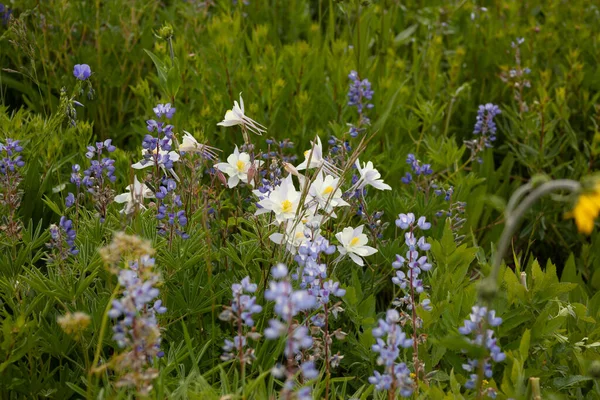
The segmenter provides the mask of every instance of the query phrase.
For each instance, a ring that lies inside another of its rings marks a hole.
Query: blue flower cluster
[[[261,200],[266,197],[269,197],[270,192],[280,185],[283,177],[284,171],[284,164],[280,161],[285,161],[283,158],[276,156],[271,158],[269,165],[265,168],[261,168],[259,172],[260,176],[260,184],[257,188],[258,192],[260,193],[259,200]]]
[[[114,174],[116,169],[114,165],[115,160],[108,157],[102,157],[104,151],[111,153],[117,149],[112,143],[112,139],[108,139],[103,142],[96,142],[95,146],[88,146],[87,148],[86,157],[92,161],[90,167],[83,172],[84,176],[81,183],[88,188],[88,192],[94,194],[96,190],[101,190],[105,183],[105,178],[111,182],[115,182],[116,178]]]
[[[368,101],[372,100],[374,92],[371,88],[371,84],[368,79],[360,80],[357,71],[352,70],[348,76],[351,82],[348,94],[348,105],[357,107],[359,114],[363,113],[364,109],[371,109],[375,106]],[[367,100],[366,104],[364,100]]]
[[[298,158],[296,154],[290,155],[284,154],[284,150],[288,149],[292,149],[296,146],[290,139],[286,139],[279,141],[275,139],[265,139],[268,146],[267,152],[263,153],[260,157],[266,160],[274,158],[278,158],[286,162],[291,163],[295,163]],[[270,147],[274,145],[274,148]],[[276,150],[278,147],[279,151]]]
[[[159,297],[159,290],[155,287],[159,282],[159,276],[153,271],[155,260],[149,256],[143,256],[139,259],[128,263],[129,268],[125,268],[118,271],[119,284],[124,288],[121,298],[113,300],[111,309],[108,314],[110,318],[118,320],[113,329],[113,338],[120,348],[127,348],[129,352],[120,359],[119,368],[126,372],[121,378],[121,382],[126,385],[135,385],[141,393],[147,392],[152,388],[151,381],[157,376],[157,371],[152,368],[152,362],[155,357],[164,357],[164,352],[160,350],[161,335],[156,316],[167,311]]]
[[[414,154],[410,153],[407,157],[406,162],[411,168],[412,172],[417,176],[425,176],[433,174],[433,171],[430,164],[423,164],[416,158]],[[410,172],[406,172],[405,176],[401,178],[402,183],[407,184],[411,183],[413,180],[413,176]]]
[[[447,208],[437,211],[435,215],[439,218],[444,217],[450,219],[450,228],[453,233],[456,243],[460,242],[464,239],[464,235],[458,234],[466,221],[464,215],[467,204],[466,202],[458,201],[451,201],[454,194],[454,187],[451,186],[447,189],[446,189],[433,183],[432,187],[436,195],[445,199],[443,200],[449,203]]]
[[[357,207],[356,215],[362,219],[373,235],[379,239],[383,239],[384,235],[382,234],[389,225],[389,222],[383,222],[382,218],[384,214],[384,211],[374,211],[373,213],[369,213],[365,212],[365,208],[361,203]],[[356,190],[355,195],[360,195],[361,190]],[[363,190],[366,195],[366,187]]]
[[[8,138],[4,144],[0,141],[0,175],[6,176],[10,174],[16,172],[17,168],[22,168],[25,164],[24,160],[20,154],[23,150],[19,140],[15,140]]]
[[[498,106],[488,102],[487,104],[479,106],[473,133],[476,135],[480,134],[483,139],[485,147],[493,147],[492,142],[496,141],[496,135],[497,127],[493,119],[502,112],[501,111]]]
[[[147,129],[150,134],[146,134],[142,142],[143,154],[143,158],[140,162],[141,166],[151,165],[160,166],[165,169],[172,170],[173,166],[173,161],[168,153],[172,148],[172,144],[174,135],[173,131],[174,127],[166,122],[158,121],[154,119],[150,119],[146,121]],[[174,115],[176,108],[168,104],[158,104],[153,110],[157,118],[165,117],[170,120]],[[155,177],[156,180],[161,177]],[[151,135],[156,133],[156,136]]]
[[[177,184],[175,180],[164,176],[155,197],[161,201],[158,207],[156,217],[160,221],[166,221],[158,226],[159,234],[164,235],[170,234],[170,240],[172,240],[172,232],[187,240],[190,236],[183,230],[187,224],[187,220],[180,195],[176,194],[175,189],[177,188]]]
[[[404,362],[398,362],[401,348],[410,348],[413,344],[413,339],[407,337],[405,333],[402,331],[400,314],[396,310],[392,309],[387,311],[385,320],[380,319],[377,327],[373,329],[373,335],[376,339],[376,344],[372,345],[372,350],[378,354],[377,365],[384,365],[384,374],[374,370],[374,375],[368,378],[369,383],[375,385],[376,390],[382,391],[385,390],[390,392],[394,398],[399,394],[403,397],[410,397],[414,389],[414,383],[411,377],[410,371]]]
[[[9,237],[18,238],[20,229],[20,223],[15,217],[16,213],[21,201],[22,193],[19,189],[19,185],[22,180],[21,174],[19,170],[24,167],[25,163],[20,153],[24,150],[19,141],[7,138],[4,143],[0,142],[0,205],[7,210],[0,210],[8,217],[3,220],[4,224],[0,225],[0,232],[4,231]]]
[[[4,4],[0,3],[0,21],[2,25],[7,25],[9,21],[12,14],[12,10],[11,10],[6,6]]]
[[[313,335],[314,343],[311,350],[314,359],[324,358],[328,368],[338,366],[343,356],[331,353],[332,336],[341,339],[346,335],[340,330],[330,333],[329,321],[332,314],[335,318],[342,309],[338,303],[332,304],[331,296],[339,298],[345,296],[346,290],[340,287],[340,283],[328,278],[327,265],[320,260],[322,255],[331,255],[335,253],[337,247],[330,244],[328,240],[319,234],[319,225],[315,223],[308,223],[304,235],[308,238],[298,248],[298,252],[295,256],[295,260],[298,264],[297,272],[292,275],[293,279],[299,280],[301,289],[306,289],[309,295],[314,296],[317,305],[316,309],[317,313],[310,318],[309,324],[312,325],[311,331]]]
[[[55,249],[58,253],[58,257],[63,260],[67,259],[71,255],[77,255],[79,252],[75,245],[76,236],[76,232],[73,226],[73,222],[65,216],[61,216],[59,224],[52,224],[49,229],[51,237],[51,241],[46,245],[50,248]]]
[[[367,101],[373,100],[372,99],[374,92],[371,88],[371,83],[366,79],[361,80],[356,71],[351,71],[348,77],[350,80],[350,86],[348,94],[348,106],[354,106],[357,108],[359,115],[359,120],[357,124],[349,124],[349,132],[351,137],[356,137],[366,129],[363,127],[370,125],[370,120],[365,113],[365,109],[370,109],[375,106]]]
[[[466,336],[470,336],[469,342],[475,345],[483,347],[487,350],[487,355],[482,358],[484,375],[487,379],[491,378],[493,374],[490,359],[496,363],[504,361],[506,357],[499,346],[497,340],[494,336],[493,330],[487,328],[487,326],[494,327],[499,326],[502,322],[502,318],[496,317],[494,310],[489,310],[485,307],[477,306],[472,306],[472,311],[468,320],[464,320],[464,325],[458,329],[461,334]],[[470,373],[470,377],[464,386],[468,389],[473,389],[477,387],[478,379],[478,370],[480,360],[474,359],[468,359],[467,363],[463,365],[463,369]],[[493,388],[484,389],[488,397],[496,398],[496,390]]]
[[[91,160],[91,164],[83,173],[83,179],[80,179],[79,173],[80,167],[76,163],[72,168],[71,182],[78,186],[83,185],[92,196],[95,204],[100,216],[101,221],[105,220],[108,204],[113,201],[114,196],[114,192],[108,183],[113,183],[116,181],[114,159],[104,156],[104,152],[111,153],[117,149],[112,143],[112,139],[108,139],[102,142],[96,142],[94,146],[87,146],[86,157]]]
[[[271,274],[274,279],[269,282],[269,287],[265,292],[264,299],[275,302],[274,311],[279,318],[269,320],[269,325],[264,332],[265,337],[272,340],[281,337],[286,337],[284,354],[289,363],[293,360],[301,356],[301,351],[310,348],[313,344],[313,339],[306,325],[297,323],[294,318],[302,312],[313,310],[317,305],[317,298],[306,290],[294,290],[288,275],[288,268],[283,264],[278,264],[271,269]],[[284,393],[290,393],[294,390],[295,382],[295,375],[292,364],[285,369],[286,378],[284,389]],[[313,375],[311,368],[301,369],[302,373],[308,371],[308,376],[303,375],[305,380],[310,380]],[[310,393],[310,388],[301,388],[301,393],[304,398]]]
[[[250,364],[254,359],[254,349],[246,346],[248,337],[257,340],[261,335],[253,331],[248,333],[246,328],[253,328],[254,324],[253,315],[262,312],[262,306],[258,305],[256,296],[251,295],[257,291],[257,285],[250,282],[250,278],[247,275],[240,283],[236,283],[231,286],[233,296],[231,306],[226,308],[220,315],[220,319],[232,322],[237,331],[237,335],[231,340],[225,339],[223,348],[224,352],[220,359],[227,361],[237,358],[241,365]]]
[[[415,234],[416,227],[423,231],[427,230],[432,226],[424,217],[420,217],[417,221],[413,213],[407,214],[399,214],[396,224],[400,229],[405,230],[405,243],[408,249],[405,257],[396,254],[396,259],[392,264],[393,268],[397,270],[396,275],[392,278],[392,282],[397,285],[406,292],[405,297],[399,301],[406,306],[408,310],[413,310],[416,302],[416,295],[423,293],[424,289],[423,282],[420,278],[421,271],[430,271],[432,266],[428,261],[427,255],[420,255],[418,250],[424,251],[428,251],[431,246],[422,235],[418,240]],[[421,306],[427,310],[431,310],[430,299],[426,299],[421,302]],[[418,325],[412,327],[416,330],[421,324],[421,319],[417,318],[412,320]],[[406,267],[406,271],[401,269]]]

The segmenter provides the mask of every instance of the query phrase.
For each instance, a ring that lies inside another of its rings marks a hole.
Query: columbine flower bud
[[[169,24],[165,23],[158,31],[157,35],[161,38],[166,40],[172,37],[174,33],[173,27]]]
[[[528,290],[527,283],[527,276],[526,272],[522,271],[520,275],[520,281],[523,286],[526,289],[524,290]]]
[[[299,177],[300,175],[300,174],[296,168],[292,164],[285,162],[283,164],[284,169],[289,173],[291,174]]]
[[[247,178],[247,182],[249,183],[253,181],[257,171],[256,166],[253,162],[250,166],[249,170],[248,168]]]

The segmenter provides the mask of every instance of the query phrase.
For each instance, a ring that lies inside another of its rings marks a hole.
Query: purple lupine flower
[[[74,77],[82,81],[84,81],[88,79],[91,75],[91,69],[89,65],[85,64],[76,64],[74,67],[73,73]]]
[[[17,210],[21,204],[22,193],[19,189],[19,185],[22,180],[20,169],[24,167],[25,163],[20,153],[24,150],[19,141],[7,138],[4,143],[0,142],[0,213],[3,215],[1,228],[9,237],[18,238],[21,227],[20,223],[16,217]]]
[[[371,88],[371,83],[366,79],[361,80],[356,71],[351,71],[348,77],[350,80],[350,86],[348,94],[348,106],[354,106],[357,108],[359,115],[359,120],[357,124],[348,124],[349,128],[349,133],[352,138],[357,137],[361,132],[365,131],[365,127],[369,125],[371,121],[365,113],[365,109],[372,109],[374,104],[367,102],[372,99],[374,92]]]
[[[104,152],[111,153],[117,149],[112,143],[111,139],[110,139],[87,146],[86,157],[91,160],[90,165],[83,173],[83,178],[81,179],[79,174],[80,166],[76,164],[72,166],[71,182],[78,187],[82,185],[86,187],[86,191],[90,193],[100,216],[100,220],[104,222],[107,212],[107,207],[114,198],[114,191],[110,184],[116,182],[116,177],[115,173],[116,169],[114,159],[104,156]]]
[[[410,348],[413,344],[413,339],[407,337],[407,335],[402,331],[400,314],[396,310],[392,309],[386,312],[386,318],[378,320],[378,326],[373,329],[373,335],[376,339],[376,344],[372,345],[372,350],[378,354],[377,361],[377,365],[384,365],[384,374],[374,370],[374,375],[369,377],[368,381],[375,386],[376,390],[390,390],[393,385],[402,397],[408,397],[412,395],[414,384],[410,376],[410,371],[404,362],[397,363],[400,353],[400,348]]]
[[[72,207],[75,203],[75,197],[73,193],[69,192],[66,198],[65,199],[65,204],[66,208],[68,208]]]
[[[61,216],[59,224],[52,224],[49,229],[51,237],[51,241],[46,246],[56,250],[60,259],[65,260],[71,255],[77,255],[80,251],[75,247],[76,233],[73,227],[73,222],[64,216]]]
[[[406,172],[404,177],[401,178],[401,182],[405,184],[410,184],[413,180],[413,174],[418,177],[419,176],[423,176],[432,175],[433,171],[430,164],[423,164],[418,160],[414,154],[410,153],[407,157],[406,162],[411,168],[412,172]]]
[[[258,305],[256,297],[249,295],[257,291],[257,285],[250,282],[250,278],[247,276],[239,283],[234,283],[231,287],[233,296],[231,306],[225,308],[219,317],[222,320],[232,322],[238,333],[233,340],[225,339],[225,343],[223,347],[224,353],[220,358],[225,361],[235,359],[239,361],[242,368],[246,364],[250,364],[254,359],[254,349],[248,345],[248,338],[257,339],[261,336],[255,332],[249,332],[247,328],[252,328],[254,325],[253,315],[262,312],[262,306]]]
[[[70,182],[74,184],[78,187],[80,187],[82,183],[82,180],[80,172],[81,168],[79,164],[75,164],[73,165],[72,166],[72,171],[71,175]]]
[[[493,330],[484,328],[486,324],[491,327],[499,326],[502,322],[502,318],[496,317],[494,310],[489,310],[485,307],[474,305],[468,320],[464,320],[464,325],[458,329],[459,333],[468,337],[469,342],[485,349],[488,353],[482,358],[483,364],[484,374],[487,379],[491,378],[493,374],[490,360],[497,363],[504,361],[506,357],[499,346],[497,340],[494,336]],[[473,389],[477,387],[479,377],[477,373],[480,360],[476,359],[469,359],[462,366],[465,371],[470,372],[469,378],[464,387],[468,389]],[[495,398],[496,392],[494,388],[488,388],[484,391],[490,398]]]
[[[113,252],[120,246],[114,244],[117,240],[117,236],[111,245],[102,250],[103,257],[108,257],[115,268],[111,269],[116,272],[121,290],[120,296],[112,301],[108,316],[116,322],[113,328],[113,339],[125,352],[117,356],[119,361],[114,368],[121,374],[119,384],[125,386],[135,386],[140,393],[147,394],[152,388],[152,381],[159,372],[153,367],[153,358],[164,356],[164,352],[160,350],[161,340],[161,334],[157,319],[157,314],[165,314],[167,310],[158,297],[160,293],[157,287],[160,282],[159,276],[154,270],[155,260],[149,255],[138,256],[135,261],[124,262],[122,268],[117,267],[122,263],[120,254],[115,262]],[[148,245],[140,244],[136,251],[151,250]],[[133,240],[129,239],[125,242],[132,246]]]
[[[483,139],[485,147],[491,147],[493,146],[492,142],[496,140],[496,135],[497,127],[493,119],[502,112],[501,111],[498,106],[491,103],[479,106],[479,107],[473,132],[476,135],[480,134]]]
[[[298,314],[308,312],[317,306],[317,298],[306,290],[294,290],[292,284],[287,275],[287,267],[281,263],[272,268],[272,275],[274,279],[269,282],[269,287],[265,292],[264,299],[275,302],[274,311],[278,318],[269,320],[269,325],[264,332],[266,338],[272,340],[283,336],[287,337],[284,349],[284,354],[289,362],[302,353],[302,351],[311,348],[314,340],[307,326],[298,324],[293,320]],[[293,391],[295,383],[293,368],[290,364],[285,370],[286,381],[283,389],[286,394]],[[310,376],[313,372],[308,364],[306,372]]]
[[[394,300],[394,304],[404,308],[408,311],[392,315],[394,318],[388,317],[392,321],[398,315],[401,325],[412,324],[412,343],[416,344],[419,339],[418,331],[423,322],[416,312],[417,307],[421,306],[425,311],[432,311],[431,301],[427,298],[420,302],[418,295],[426,291],[421,275],[422,271],[431,271],[432,266],[428,261],[427,255],[419,254],[419,251],[428,251],[431,247],[423,235],[417,239],[416,230],[424,231],[431,228],[431,224],[423,217],[416,218],[413,213],[399,214],[396,224],[399,228],[405,230],[405,244],[408,250],[405,256],[396,255],[396,259],[392,262],[392,266],[397,272],[390,280],[404,292],[404,296]],[[415,374],[420,374],[423,370],[423,365],[415,355]],[[411,393],[407,388],[400,389],[400,394],[405,393]],[[392,360],[395,354],[391,353],[388,356],[388,361]],[[384,357],[387,353],[381,353],[380,357]],[[374,330],[375,337],[378,331]],[[379,329],[383,329],[380,323]]]
[[[157,117],[158,118],[162,118],[160,117],[164,116],[168,119],[172,118],[177,108],[173,107],[172,107],[170,103],[165,103],[167,104],[158,104],[153,110]]]
[[[6,6],[4,4],[0,3],[0,20],[2,24],[3,25],[7,25],[9,21],[12,14],[12,10],[11,10]]]
[[[357,71],[351,71],[348,77],[351,81],[349,90],[348,95],[348,106],[356,106],[360,114],[363,112],[364,108],[370,109],[374,107],[373,104],[368,103],[364,104],[362,100],[371,100],[373,96],[374,92],[371,88],[371,83],[366,79],[361,80],[358,75]]]
[[[0,154],[2,154],[0,161],[0,174],[7,176],[11,172],[16,172],[17,168],[22,168],[25,164],[25,163],[20,154],[23,150],[23,148],[20,144],[20,141],[7,138],[5,145],[0,141]]]
[[[165,176],[162,181],[156,194],[157,199],[161,200],[161,203],[157,210],[156,218],[161,222],[158,227],[158,234],[165,235],[169,234],[169,240],[171,240],[170,233],[174,233],[184,239],[190,238],[184,230],[187,223],[187,219],[180,196],[175,193],[177,186],[176,181]]]

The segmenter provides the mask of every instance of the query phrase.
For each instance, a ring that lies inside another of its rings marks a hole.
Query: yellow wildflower
[[[579,232],[590,235],[594,226],[594,221],[600,213],[600,184],[597,184],[593,191],[582,193],[579,197],[572,212],[565,215],[569,218],[574,218]]]

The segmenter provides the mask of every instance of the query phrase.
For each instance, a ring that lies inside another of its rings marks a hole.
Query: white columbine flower
[[[184,131],[184,135],[181,142],[178,147],[179,151],[193,153],[199,153],[207,158],[214,159],[216,158],[216,151],[221,151],[216,148],[199,143],[188,131]]]
[[[275,213],[277,222],[280,223],[286,220],[293,219],[296,215],[301,195],[294,186],[291,175],[289,175],[284,179],[282,180],[280,185],[270,192],[269,197],[265,197],[257,203],[261,207],[256,211],[256,215],[266,213],[271,211]]]
[[[252,165],[249,154],[244,152],[240,153],[237,146],[236,146],[233,154],[229,155],[227,159],[227,163],[222,162],[215,164],[216,168],[229,176],[228,183],[228,187],[231,188],[237,186],[240,181],[254,186],[254,180],[252,179],[248,182],[248,173]],[[254,165],[255,169],[258,169],[262,165],[263,161],[255,160]]]
[[[353,261],[360,266],[364,265],[363,259],[360,257],[365,257],[376,253],[377,249],[366,245],[368,241],[367,235],[362,233],[364,225],[362,225],[356,228],[348,227],[344,228],[342,232],[337,233],[335,236],[341,245],[337,246],[338,250],[342,256],[348,254]]]
[[[366,186],[369,185],[379,190],[391,190],[390,186],[384,183],[378,170],[374,168],[373,163],[370,161],[365,164],[363,163],[362,168],[358,159],[357,159],[355,164],[360,175],[359,179],[355,185],[353,186],[353,190],[357,190],[362,189]]]
[[[337,178],[331,175],[324,176],[323,172],[319,172],[314,179],[309,189],[309,194],[325,213],[331,213],[334,207],[343,206],[348,206],[349,204],[342,199],[342,192],[339,186],[340,178]]]
[[[234,107],[230,110],[227,111],[222,122],[221,122],[216,125],[228,127],[230,126],[241,125],[251,131],[259,135],[266,132],[266,127],[260,124],[248,117],[244,113],[244,102],[242,98],[240,92],[240,103],[234,100]]]
[[[134,212],[137,206],[138,208],[146,209],[143,203],[144,198],[153,198],[154,194],[151,189],[144,184],[139,182],[136,175],[134,177],[134,181],[132,185],[128,185],[126,189],[127,192],[115,196],[114,201],[118,203],[126,203],[125,206],[121,211],[121,213],[130,214]]]
[[[323,156],[323,148],[322,143],[320,137],[317,136],[317,140],[316,143],[311,141],[313,145],[311,149],[304,151],[305,160],[295,168],[298,170],[303,170],[315,168],[322,168],[322,170],[331,175],[338,176],[339,174],[339,169],[335,166],[326,160]]]
[[[298,247],[304,243],[307,239],[305,235],[305,226],[302,222],[295,220],[287,220],[285,227],[285,233],[274,233],[268,238],[275,243],[280,244],[285,243],[288,251],[293,254],[296,254]]]

